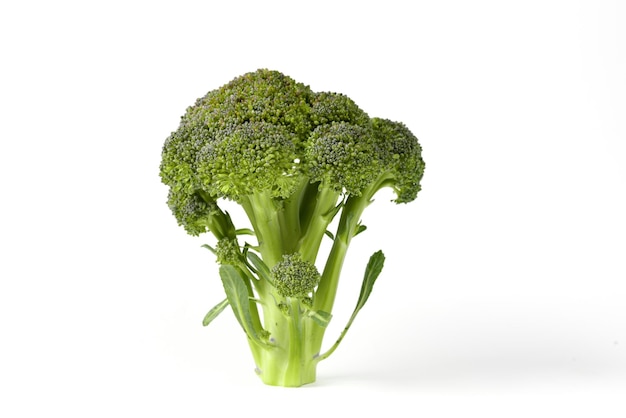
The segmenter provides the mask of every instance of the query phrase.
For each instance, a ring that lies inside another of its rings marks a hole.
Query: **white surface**
[[[338,2],[320,1],[306,5],[284,2],[4,2],[0,8],[0,111],[2,200],[0,222],[0,415],[8,417],[43,416],[193,417],[232,414],[331,416],[334,412],[453,417],[475,414],[485,417],[624,417],[626,385],[626,123],[625,5],[621,1]],[[353,306],[364,263],[372,252],[383,247],[388,263],[373,293],[339,350],[318,368],[318,383],[296,390],[265,387],[254,376],[250,353],[230,313],[205,329],[199,325],[204,314],[222,295],[211,255],[176,225],[165,204],[167,189],[158,182],[161,145],[184,111],[198,97],[241,74],[263,67],[279,70],[318,90],[341,91],[354,99],[368,114],[404,121],[421,140],[427,165],[422,194],[410,205],[394,207],[383,194],[365,215],[368,239],[356,240],[350,254],[333,325],[339,330]]]

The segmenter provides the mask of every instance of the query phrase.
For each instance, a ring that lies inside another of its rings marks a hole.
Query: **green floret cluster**
[[[160,168],[161,181],[169,187],[168,204],[179,224],[193,237],[210,231],[217,241],[215,249],[207,245],[216,255],[227,298],[207,314],[206,325],[229,304],[247,336],[261,379],[270,385],[297,386],[315,381],[316,364],[334,351],[336,345],[325,353],[320,352],[325,330],[331,315],[342,265],[352,238],[366,229],[361,223],[362,213],[380,189],[389,188],[395,192],[397,203],[412,202],[418,194],[425,166],[418,140],[404,124],[369,116],[344,94],[315,91],[279,72],[262,69],[241,76],[198,99],[183,115],[178,128],[165,140]],[[247,215],[251,228],[237,229],[228,213],[219,207],[223,199],[237,203]],[[359,302],[365,302],[384,256],[378,252],[368,265]],[[318,255],[324,239],[330,240],[330,253],[322,260]],[[242,234],[251,235],[250,242],[240,242]],[[335,230],[328,230],[334,219]]]
[[[237,240],[226,237],[218,241],[215,249],[216,261],[220,264],[227,264],[235,266],[239,265],[241,261],[241,252]]]
[[[309,296],[317,285],[320,278],[320,274],[314,264],[310,262],[302,260],[299,253],[284,255],[282,260],[277,263],[271,270],[273,282],[277,292],[280,296],[292,298],[305,298]]]

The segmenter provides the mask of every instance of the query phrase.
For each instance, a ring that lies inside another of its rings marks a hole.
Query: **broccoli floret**
[[[404,124],[370,116],[345,95],[329,92],[317,92],[279,72],[262,69],[241,76],[198,99],[182,116],[179,127],[165,140],[160,168],[161,181],[169,187],[168,204],[177,221],[191,236],[211,232],[217,240],[215,252],[227,298],[207,314],[203,323],[208,323],[229,304],[248,337],[257,368],[263,382],[273,385],[298,386],[315,381],[316,365],[334,351],[343,334],[331,349],[322,354],[322,340],[332,311],[343,261],[352,238],[365,229],[361,222],[362,213],[379,190],[390,187],[396,194],[395,203],[412,202],[418,194],[425,166],[419,141]],[[382,266],[383,252],[377,252],[369,262],[355,315],[365,301]],[[248,217],[251,229],[236,229],[230,216],[219,207],[224,199],[237,203]],[[325,236],[333,243],[324,259],[317,256]],[[240,246],[237,236],[243,233],[250,234],[255,242]]]
[[[373,132],[370,125],[363,126],[350,124],[345,122],[331,122],[333,123],[318,126],[311,134],[305,152],[305,158],[307,162],[309,175],[314,182],[319,182],[321,186],[348,195],[360,195],[365,188],[371,184],[380,168],[377,159],[372,160],[373,152],[375,146]]]
[[[242,260],[241,259],[242,256],[237,240],[225,237],[218,241],[215,250],[216,260],[218,264],[227,264],[235,266],[239,266]]]
[[[282,260],[275,265],[271,270],[273,281],[276,291],[280,296],[292,298],[307,298],[313,291],[320,279],[320,275],[316,267],[313,263],[302,260],[300,254],[296,254],[284,255]]]

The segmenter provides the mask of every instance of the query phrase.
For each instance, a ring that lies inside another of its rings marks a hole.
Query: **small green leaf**
[[[333,315],[329,313],[324,311],[312,311],[312,310],[307,312],[308,317],[310,317],[315,323],[324,328],[326,328],[328,325]]]
[[[331,219],[335,217],[336,215],[341,209],[345,204],[346,197],[341,202],[326,212],[327,213],[322,214],[323,217]]]
[[[237,229],[235,232],[236,235],[250,235],[254,236],[255,234],[255,233],[252,229],[246,228],[240,228],[242,229]]]
[[[250,249],[257,251],[258,251],[258,246],[251,245],[250,243],[246,242],[245,243],[244,248],[249,250]]]
[[[356,236],[361,233],[365,231],[368,228],[365,225],[359,224],[355,233],[354,232],[354,236]]]
[[[225,264],[220,266],[219,272],[224,288],[228,300],[238,321],[243,328],[246,329],[247,317],[250,316],[248,302],[249,295],[248,290],[243,279],[240,275],[236,268],[227,264]]]
[[[236,318],[250,339],[262,345],[267,344],[261,340],[253,324],[250,309],[250,304],[248,289],[240,272],[231,265],[225,264],[220,266],[220,274],[227,297],[227,299],[232,308]]]
[[[327,230],[326,229],[325,234],[329,237],[334,241],[335,238],[333,233]]]
[[[374,284],[380,273],[383,267],[385,259],[383,252],[379,250],[371,256],[366,268],[362,285],[358,301],[353,316],[363,307],[370,295]]]
[[[203,326],[206,326],[214,320],[229,304],[228,299],[225,299],[219,303],[208,312],[205,316],[202,322]]]
[[[271,274],[270,270],[261,258],[255,253],[247,251],[247,255],[248,259],[252,264],[256,270],[259,277],[260,278],[267,281],[272,284]]]
[[[212,252],[214,254],[216,254],[216,252],[215,248],[214,248],[207,244],[205,244],[200,247],[205,248]]]

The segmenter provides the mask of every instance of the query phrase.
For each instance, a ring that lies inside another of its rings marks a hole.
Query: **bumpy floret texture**
[[[169,204],[179,223],[193,236],[207,231],[205,218],[211,210],[204,205],[221,198],[240,201],[253,194],[262,193],[276,200],[287,199],[304,183],[311,182],[343,194],[358,195],[387,185],[395,190],[398,203],[411,201],[416,197],[424,167],[418,141],[404,125],[382,119],[371,118],[345,95],[325,92],[317,93],[279,72],[262,69],[236,78],[229,83],[208,93],[186,111],[177,130],[168,137],[163,148],[160,170],[162,181],[170,187]]]
[[[382,170],[389,173],[394,180],[388,185],[393,188],[397,195],[396,203],[406,203],[414,200],[421,188],[420,183],[424,173],[425,165],[421,155],[422,149],[417,139],[407,127],[401,123],[379,118],[372,118],[372,124],[374,137],[379,149],[378,155]]]
[[[237,240],[230,238],[226,237],[219,240],[216,247],[216,260],[218,264],[224,264],[237,265],[240,260],[241,254]]]
[[[245,122],[217,132],[213,140],[204,145],[197,154],[197,178],[200,186],[212,195],[230,197],[235,200],[238,196],[247,195],[259,190],[267,190],[275,197],[286,197],[290,195],[295,184],[298,167],[295,161],[298,156],[295,147],[295,135],[284,126],[259,121],[257,122]]]
[[[359,195],[364,188],[373,181],[379,171],[372,151],[373,147],[373,139],[371,127],[351,124],[344,122],[332,122],[331,124],[321,125],[311,133],[305,155],[311,179],[340,192],[344,191],[349,194]]]
[[[214,202],[208,202],[203,199],[196,193],[187,193],[171,188],[168,194],[168,205],[170,209],[175,216],[181,226],[183,226],[188,233],[195,236],[207,231],[207,223],[216,209]]]
[[[284,255],[282,260],[273,267],[271,271],[275,288],[281,297],[307,298],[315,288],[319,282],[320,278],[320,274],[313,263],[302,260],[299,253]]]

